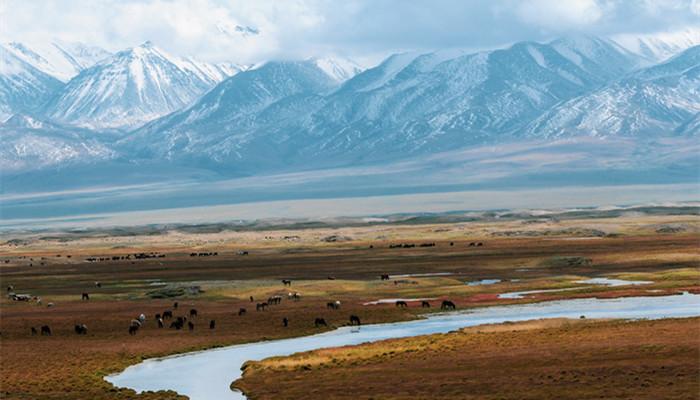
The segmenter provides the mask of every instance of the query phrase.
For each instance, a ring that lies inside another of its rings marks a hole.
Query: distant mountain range
[[[156,164],[213,171],[224,176],[389,163],[479,146],[500,145],[527,140],[543,141],[577,137],[657,139],[698,136],[700,125],[700,30],[682,32],[674,36],[602,38],[583,36],[561,38],[547,43],[519,42],[507,48],[475,53],[452,51],[394,54],[376,66],[365,70],[352,61],[340,58],[315,58],[299,61],[272,61],[253,67],[233,63],[215,64],[171,55],[149,42],[113,54],[93,46],[57,43],[37,49],[16,42],[0,46],[0,112],[2,143],[0,150],[0,167],[6,175],[18,176],[34,171],[68,171],[77,180],[81,171],[107,163],[135,167]]]
[[[233,65],[217,65],[172,56],[154,46],[149,41],[137,47],[119,52],[83,70],[73,78],[41,110],[50,118],[60,122],[93,129],[108,128],[125,128],[137,126],[187,106],[208,90],[226,78],[239,72],[243,68]]]

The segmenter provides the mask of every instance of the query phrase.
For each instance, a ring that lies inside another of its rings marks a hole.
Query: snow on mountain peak
[[[322,58],[314,58],[310,59],[314,64],[329,76],[338,82],[343,82],[353,77],[357,74],[363,71],[362,67],[353,61],[349,59],[337,57],[326,57]]]
[[[228,77],[231,70],[192,59],[173,56],[148,41],[136,47],[121,51],[85,70],[67,84],[65,89],[47,105],[46,110],[51,117],[63,122],[90,128],[108,128],[133,127],[187,106],[216,84]]]
[[[647,59],[651,62],[658,62],[663,61],[691,47],[700,45],[700,27],[689,27],[684,29],[675,31],[662,32],[651,34],[621,34],[613,36],[611,39],[631,52],[643,57]]]
[[[11,52],[17,57],[40,71],[49,75],[61,81],[66,82],[83,70],[93,65],[97,62],[109,56],[111,54],[105,50],[95,46],[90,46],[80,43],[74,43],[59,41],[47,43],[26,45],[25,43],[11,42],[6,45],[7,50]]]
[[[16,55],[16,46],[14,51],[8,47],[0,45],[0,120],[5,120],[13,114],[19,112],[31,112],[46,101],[54,92],[62,86],[61,82],[36,68],[22,58]]]

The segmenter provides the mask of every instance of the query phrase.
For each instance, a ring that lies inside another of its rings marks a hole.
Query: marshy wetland
[[[174,391],[142,392],[115,386],[104,379],[146,359],[220,347],[322,334],[348,325],[350,314],[362,320],[361,332],[371,332],[370,324],[410,321],[439,313],[442,300],[454,301],[458,312],[549,301],[669,296],[682,300],[700,292],[699,210],[691,208],[618,213],[592,212],[543,217],[521,216],[459,220],[422,218],[418,220],[307,226],[179,228],[72,231],[3,233],[0,261],[0,279],[14,294],[28,294],[31,301],[14,301],[6,295],[0,302],[0,393],[7,399],[169,399],[181,396]],[[593,313],[581,320],[577,311],[574,319],[568,314],[549,319],[487,325],[428,335],[322,350],[248,363],[236,385],[252,399],[279,398],[582,398],[591,397],[698,398],[700,363],[700,319],[690,317],[645,321],[598,320]],[[192,329],[159,328],[154,316],[169,310],[193,323]],[[421,307],[421,301],[407,301],[407,307],[397,307],[395,302],[367,304],[382,299],[430,299],[431,308]],[[146,319],[134,335],[128,335],[129,323],[143,313]],[[256,304],[281,295],[281,302],[256,312]],[[519,298],[498,298],[501,293],[541,291]],[[51,336],[30,333],[44,325],[51,327]],[[88,334],[76,334],[75,325],[86,324]],[[220,371],[234,381],[240,370]],[[466,284],[486,279],[500,281],[482,285]],[[340,309],[328,308],[328,302],[340,302]],[[327,325],[315,326],[314,319],[323,318]],[[642,281],[646,284],[623,284],[618,281]],[[397,389],[396,382],[415,382]],[[287,296],[298,292],[298,301]]]

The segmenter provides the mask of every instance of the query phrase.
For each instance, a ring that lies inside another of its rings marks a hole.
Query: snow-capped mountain
[[[549,43],[556,51],[575,64],[589,73],[607,80],[617,78],[645,64],[645,59],[621,46],[612,40],[590,36],[578,35],[557,39]]]
[[[229,155],[237,153],[241,145],[253,139],[252,135],[260,125],[267,125],[267,121],[304,118],[305,108],[338,85],[337,81],[318,66],[314,60],[300,62],[269,62],[257,68],[240,73],[226,80],[210,91],[189,108],[172,114],[146,125],[122,142],[135,150],[145,150],[163,157],[193,156],[224,161]],[[159,145],[149,147],[143,144],[156,141]]]
[[[116,156],[116,152],[100,140],[100,135],[83,129],[62,126],[22,114],[16,114],[0,125],[0,138],[3,144],[0,148],[0,169],[6,173],[17,171],[50,167],[64,166],[74,162],[85,163],[108,160]]]
[[[171,159],[195,157],[225,164],[273,164],[308,163],[310,159],[319,164],[347,163],[409,156],[413,154],[445,150],[516,134],[531,121],[556,104],[587,93],[628,72],[637,65],[639,58],[611,42],[593,38],[579,38],[544,44],[525,42],[516,44],[506,49],[470,54],[462,52],[438,52],[426,54],[401,54],[392,56],[378,66],[359,73],[339,86],[337,77],[315,59],[299,63],[270,63],[259,69],[242,73],[218,86],[188,109],[174,113],[135,132],[125,143]]]
[[[13,118],[0,128],[4,142],[12,144],[2,152],[3,164],[17,171],[44,166],[58,168],[65,163],[98,162],[159,165],[165,170],[178,167],[224,174],[255,173],[384,163],[423,158],[480,145],[500,145],[523,141],[550,141],[560,137],[597,141],[601,138],[628,141],[667,138],[690,140],[700,132],[699,46],[691,48],[663,62],[658,62],[613,40],[584,36],[572,36],[545,43],[523,42],[501,49],[474,53],[458,50],[395,54],[375,67],[363,70],[351,61],[335,58],[312,58],[301,61],[269,62],[251,67],[208,63],[172,56],[148,43],[115,54],[82,71],[65,85],[8,51],[1,60],[0,105],[6,118],[15,113],[30,114]],[[68,156],[62,159],[52,148],[64,149]],[[119,134],[105,134],[106,128],[117,128]],[[41,107],[49,93],[56,94]],[[42,151],[47,161],[38,160]]]
[[[106,128],[134,127],[189,105],[206,91],[235,71],[229,64],[221,66],[173,56],[156,47],[148,41],[140,46],[119,52],[89,68],[84,70],[70,81],[44,108],[47,116],[60,122],[93,129]]]
[[[4,46],[0,46],[0,122],[5,120],[15,113],[33,112],[45,102],[52,94],[63,86],[61,82],[53,77],[37,69],[30,64],[19,58]]]
[[[344,152],[349,147],[359,146],[370,152],[386,153],[437,149],[481,141],[487,138],[515,132],[525,123],[556,103],[584,93],[606,82],[610,75],[617,76],[630,70],[634,62],[611,45],[602,41],[586,43],[587,48],[574,53],[575,46],[569,45],[570,54],[563,55],[554,45],[525,42],[516,44],[506,49],[463,55],[451,58],[443,53],[424,54],[414,58],[410,55],[392,57],[380,66],[357,76],[328,98],[327,104],[315,114],[312,132],[322,138],[318,150],[334,148]],[[355,138],[355,143],[342,145],[348,135]],[[600,74],[603,62],[610,65],[605,74]]]
[[[691,47],[700,45],[700,27],[689,28],[677,31],[663,32],[652,34],[623,34],[612,36],[613,40],[628,50],[645,58],[652,63],[663,61]]]
[[[695,46],[663,63],[640,70],[625,78],[602,88],[562,103],[536,120],[528,130],[529,135],[535,137],[556,137],[564,135],[618,136],[663,135],[680,130],[686,133],[698,134],[696,126],[692,121],[700,110],[700,46]]]
[[[11,42],[6,45],[6,48],[19,58],[41,71],[61,81],[66,82],[85,69],[110,56],[111,54],[102,48],[95,46],[91,46],[80,43],[74,43],[55,41],[50,43],[29,45],[17,42]]]
[[[325,57],[323,58],[313,58],[309,60],[331,77],[338,82],[343,82],[353,77],[364,70],[360,65],[349,59],[336,57]]]

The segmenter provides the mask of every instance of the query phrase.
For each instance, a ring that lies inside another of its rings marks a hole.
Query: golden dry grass
[[[255,399],[335,398],[362,399],[589,399],[594,398],[617,399],[697,399],[700,392],[700,318],[673,320],[625,322],[615,321],[540,321],[471,328],[455,333],[392,340],[356,346],[321,350],[247,364],[242,378],[234,384]]]

